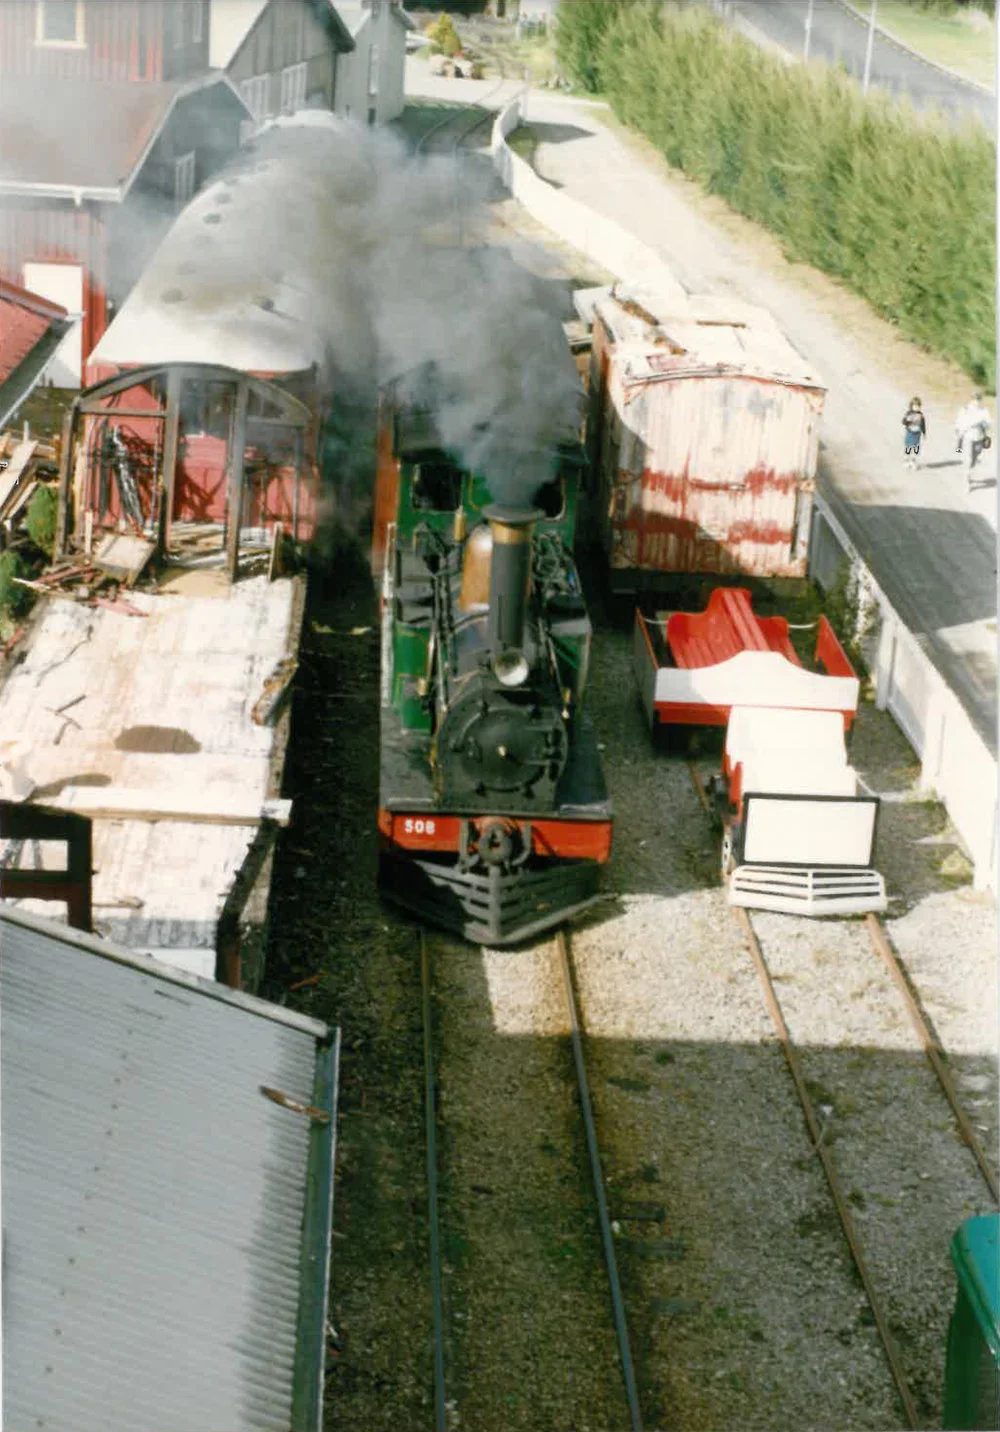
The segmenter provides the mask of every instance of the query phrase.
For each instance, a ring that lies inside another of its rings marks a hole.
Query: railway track
[[[563,927],[546,945],[558,970],[566,1024],[569,1031],[577,1099],[608,1287],[619,1370],[627,1408],[627,1425],[635,1432],[643,1428],[632,1350],[615,1249],[615,1235],[610,1214],[586,1066],[569,934]],[[448,1355],[450,1340],[446,1304],[440,1201],[438,1106],[440,1061],[435,1052],[433,1007],[434,963],[426,934],[421,930],[420,941],[424,1055],[424,1108],[431,1296],[434,1349],[434,1410],[436,1432],[445,1432],[454,1389]],[[470,952],[463,950],[462,957],[470,959]]]
[[[908,1424],[912,1429],[924,1425],[882,1295],[879,1290],[850,1209],[850,1200],[825,1139],[827,1125],[811,1095],[800,1051],[793,1038],[778,995],[776,981],[749,910],[733,906],[733,914],[740,928],[763,990],[765,1001],[800,1103],[814,1153],[819,1158],[855,1268],[863,1287]],[[1000,1197],[996,1174],[961,1102],[942,1049],[880,918],[868,913],[864,923],[871,951],[883,964],[903,1000],[907,1014],[939,1086],[946,1099],[959,1136],[972,1155],[994,1202]],[[688,770],[703,808],[711,817],[712,807],[694,761],[688,761]]]

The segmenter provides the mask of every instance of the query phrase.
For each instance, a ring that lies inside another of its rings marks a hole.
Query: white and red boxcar
[[[723,829],[722,866],[732,904],[812,915],[859,913],[886,909],[885,881],[872,864],[879,799],[863,791],[846,755],[845,734],[855,719],[860,682],[825,616],[819,619],[813,669],[806,668],[792,644],[787,621],[779,617],[760,618],[753,611],[748,590],[717,587],[703,613],[674,613],[652,621],[637,612],[634,653],[641,696],[651,724],[726,727],[722,774],[711,783]]]
[[[805,577],[813,489],[825,388],[764,310],[714,298],[691,297],[681,308],[617,287],[594,302],[587,442],[599,501],[599,522],[613,588],[621,591],[660,585],[679,573],[740,574],[762,578]]]

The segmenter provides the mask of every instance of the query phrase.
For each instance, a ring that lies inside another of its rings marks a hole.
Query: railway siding
[[[843,1181],[874,1282],[881,1294],[923,1425],[933,1425],[938,1415],[948,1318],[953,1297],[953,1279],[946,1244],[937,1231],[956,1227],[965,1217],[988,1210],[992,1199],[970,1153],[959,1140],[953,1117],[917,1039],[898,991],[872,948],[862,922],[811,922],[762,914],[753,919],[814,1099],[827,1112],[825,1140]]]
[[[448,1401],[459,1424],[472,1427],[600,1429],[624,1424],[624,1404],[580,1128],[561,979],[553,941],[524,951],[481,951],[437,935],[426,936],[433,956],[437,1039],[439,1179],[448,1357]]]
[[[619,904],[578,931],[574,950],[613,1211],[641,1200],[663,1207],[663,1224],[619,1222],[623,1285],[636,1333],[638,1369],[646,1416],[682,1427],[886,1427],[905,1422],[888,1366],[741,934],[717,882],[717,837],[700,807],[684,763],[652,749],[629,678],[626,634],[603,623],[599,632],[591,698],[616,809],[615,859],[609,876]],[[845,1147],[836,1104],[855,1098],[858,1133],[847,1182],[850,1209],[872,1263],[926,1426],[939,1421],[944,1331],[953,1294],[947,1247],[963,1212],[988,1208],[989,1196],[923,1054],[901,999],[860,924],[769,916],[761,943],[774,960],[782,1000],[814,948],[825,983],[797,996],[811,1010],[807,1027],[788,1015],[820,1103],[834,1110],[832,1154]],[[911,754],[887,715],[865,704],[852,752],[867,780],[893,794],[881,832],[900,934],[909,949],[925,928],[962,929],[957,952],[990,990],[988,903],[961,883],[969,877],[940,808],[909,799],[916,772]],[[958,989],[951,1019],[977,1054],[972,1077],[987,1080],[990,1040],[982,1017],[968,1019],[976,999],[971,975]],[[939,991],[947,990],[946,944],[935,956]],[[926,1298],[935,1298],[934,1326],[923,1329]],[[851,1081],[856,1064],[870,1082],[859,1091]],[[908,1220],[909,1202],[919,1198],[924,1211]],[[939,1176],[946,1186],[940,1194],[928,1192]]]

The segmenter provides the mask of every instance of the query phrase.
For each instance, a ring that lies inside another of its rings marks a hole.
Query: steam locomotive
[[[585,907],[596,897],[599,866],[610,856],[612,817],[593,728],[582,706],[592,632],[572,551],[583,456],[577,445],[561,444],[552,452],[551,471],[524,506],[495,500],[485,477],[468,470],[443,446],[430,412],[401,408],[386,399],[380,415],[372,565],[382,584],[382,660],[379,828],[381,886],[387,898],[476,942],[500,946],[529,938]]]

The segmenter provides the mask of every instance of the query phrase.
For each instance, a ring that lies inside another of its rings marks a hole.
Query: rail
[[[612,1305],[621,1370],[628,1408],[631,1432],[644,1432],[626,1315],[619,1274],[585,1062],[568,932],[563,928],[556,933],[556,944],[561,968],[581,1110]],[[443,1287],[438,1192],[436,1114],[437,1100],[434,1053],[432,991],[433,973],[431,957],[424,931],[419,932],[424,1073],[425,1145],[433,1340],[435,1432],[447,1432],[447,1389]]]
[[[571,959],[569,936],[564,927],[557,932],[557,943],[562,969],[574,1060],[592,1178],[612,1302],[623,1380],[629,1409],[631,1432],[642,1432],[643,1424],[639,1403],[629,1335],[614,1246],[614,1237],[609,1214],[584,1058]]]
[[[918,1415],[884,1311],[874,1288],[833,1161],[822,1143],[822,1129],[805,1082],[799,1057],[781,1010],[774,983],[747,909],[733,908],[765,993],[765,998],[802,1107],[813,1146],[822,1163],[841,1223],[885,1350],[886,1356],[911,1428],[919,1427]],[[925,1052],[956,1119],[960,1136],[970,1149],[995,1201],[998,1197],[997,1178],[959,1100],[941,1049],[880,919],[874,914],[866,915],[866,927],[873,950],[883,959],[905,1002]],[[701,804],[708,815],[714,813],[695,763],[688,761],[688,770]]]
[[[434,1350],[434,1392],[436,1432],[447,1432],[443,1307],[437,1177],[436,1103],[431,993],[432,972],[425,934],[420,930],[421,986],[424,1066],[425,1144],[429,1231],[429,1249]]]

